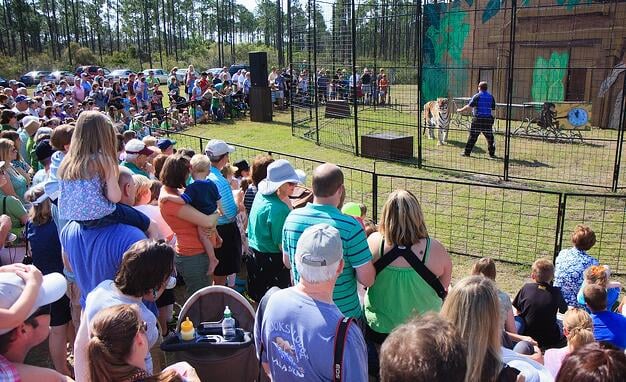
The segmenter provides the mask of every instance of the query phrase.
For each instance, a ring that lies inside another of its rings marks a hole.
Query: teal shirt
[[[284,223],[291,210],[275,193],[268,195],[263,195],[257,192],[250,213],[248,231],[249,246],[254,249],[260,252],[273,253],[281,253],[280,245],[282,244],[282,232]]]
[[[357,318],[362,318],[362,311],[357,292],[356,268],[366,264],[372,260],[365,233],[360,223],[353,217],[342,214],[340,210],[333,206],[310,203],[303,208],[296,209],[290,213],[285,222],[283,229],[283,252],[289,255],[294,281],[299,282],[299,276],[295,264],[295,251],[298,240],[305,229],[316,224],[325,223],[334,227],[340,232],[343,245],[343,251],[344,269],[337,279],[333,293],[334,302],[345,316]]]
[[[7,171],[7,175],[9,175],[9,179],[20,202],[25,203],[24,195],[28,188],[28,181],[21,175],[14,170],[12,171]],[[0,196],[6,195],[0,190]]]
[[[125,161],[124,161],[120,164],[128,168],[135,174],[143,175],[147,177],[148,178],[150,178],[150,176],[147,172],[143,170],[138,167],[133,163]]]

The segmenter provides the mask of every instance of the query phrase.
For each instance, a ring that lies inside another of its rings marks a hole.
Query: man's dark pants
[[[474,117],[471,124],[470,133],[465,149],[465,155],[470,155],[477,140],[481,133],[487,138],[489,155],[494,157],[495,153],[495,142],[493,133],[492,128],[494,121],[494,117]]]

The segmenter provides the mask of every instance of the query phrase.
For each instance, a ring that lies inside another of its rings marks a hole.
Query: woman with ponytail
[[[565,357],[579,348],[589,343],[594,342],[593,327],[593,323],[591,317],[584,309],[574,308],[565,313],[563,320],[563,332],[567,339],[567,346],[557,349],[547,349],[544,355],[544,365],[555,378]]]
[[[123,304],[110,307],[102,310],[93,317],[90,328],[91,334],[87,346],[89,369],[89,377],[91,382],[132,382],[136,381],[149,382],[168,382],[199,381],[194,369],[186,363],[176,364],[156,375],[152,375],[146,370],[145,357],[149,351],[150,345],[146,335],[147,323],[141,320],[139,310],[136,305]]]

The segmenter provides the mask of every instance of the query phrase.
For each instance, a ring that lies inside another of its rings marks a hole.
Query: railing
[[[522,264],[529,264],[539,257],[556,257],[561,249],[570,246],[569,237],[575,226],[582,223],[590,225],[596,233],[597,242],[589,253],[611,267],[614,273],[626,274],[626,262],[621,260],[626,251],[626,195],[570,193],[459,181],[445,180],[388,174],[341,165],[345,178],[346,200],[365,204],[368,209],[368,215],[376,221],[390,191],[402,188],[413,192],[420,201],[430,235],[439,239],[451,253],[472,256],[488,256],[501,261]],[[250,161],[258,154],[269,154],[277,158],[288,159],[294,167],[304,170],[309,176],[314,168],[324,161],[237,144],[233,144],[237,149],[230,160],[246,159]],[[191,135],[186,133],[163,132],[177,140],[177,148],[187,147],[201,153],[210,138]]]

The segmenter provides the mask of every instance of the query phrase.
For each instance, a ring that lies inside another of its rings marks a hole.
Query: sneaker
[[[463,152],[460,154],[460,156],[465,157],[470,157],[470,154],[465,154],[467,153]]]
[[[17,235],[14,235],[16,234],[9,232],[6,239],[6,242],[15,242],[13,241],[17,240]]]
[[[489,157],[489,159],[493,160],[497,160],[499,158],[494,154],[490,154]]]

